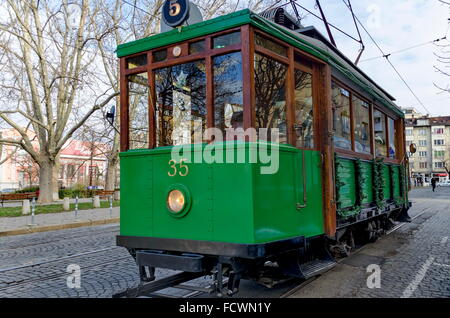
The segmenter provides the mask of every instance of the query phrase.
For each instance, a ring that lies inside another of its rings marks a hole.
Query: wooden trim
[[[373,108],[373,104],[371,103],[369,104],[370,124],[370,131],[371,147],[371,151],[373,158],[375,155],[375,140],[374,123]]]
[[[146,72],[148,69],[148,65],[144,65],[146,66],[141,66],[136,68],[130,69],[125,69],[124,74],[127,76],[142,73]]]
[[[128,90],[128,85],[127,76],[125,75],[126,67],[126,58],[121,58],[120,61],[120,135],[121,133],[120,144],[121,152],[126,152],[129,148],[129,123],[128,102],[129,97]]]
[[[297,148],[296,136],[294,126],[296,118],[295,109],[295,77],[294,54],[293,47],[289,47],[288,50],[289,66],[288,66],[286,82],[286,118],[287,142],[293,146]]]
[[[156,133],[156,110],[157,104],[156,85],[155,72],[149,68],[148,74],[149,82],[149,110],[149,148],[152,149],[157,146]],[[152,52],[148,52],[149,55],[148,60],[152,63],[153,57]]]
[[[214,79],[213,60],[212,56],[206,56],[206,96],[207,118],[207,128],[212,128],[215,126],[214,105]],[[211,47],[212,42],[211,38],[207,38],[206,42],[207,51],[209,51]]]
[[[372,154],[366,154],[348,150],[344,149],[336,148],[335,152],[346,157],[353,158],[357,158],[367,160],[373,160],[373,158],[374,158]]]
[[[244,129],[248,129],[254,127],[255,111],[255,95],[254,91],[255,87],[254,74],[254,46],[253,31],[248,24],[241,28],[242,56],[243,80],[243,90],[244,112]]]
[[[320,109],[317,120],[319,133],[316,139],[319,143],[323,161],[322,164],[323,170],[322,174],[323,204],[324,226],[325,233],[330,237],[334,237],[336,233],[337,222],[336,218],[335,185],[334,170],[334,147],[332,139],[332,135],[333,129],[332,124],[333,116],[331,104],[331,67],[328,65],[323,65],[318,69],[316,82],[322,84],[317,87],[318,93],[318,99],[315,104],[317,109]]]

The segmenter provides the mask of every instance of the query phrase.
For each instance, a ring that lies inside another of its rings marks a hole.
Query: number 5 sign
[[[189,17],[189,13],[190,5],[189,0],[166,0],[165,5],[164,3],[162,14],[163,20],[168,26],[173,27],[177,27],[183,24]]]

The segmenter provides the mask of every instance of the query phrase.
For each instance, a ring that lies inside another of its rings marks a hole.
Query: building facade
[[[425,116],[411,109],[404,109],[406,120],[405,119],[406,127],[405,129],[407,152],[409,154],[411,185],[421,185],[430,183],[431,179],[435,178],[442,182],[449,180],[448,170],[450,167],[450,116],[433,117]],[[418,151],[414,154],[409,153],[409,146],[414,143]]]
[[[105,155],[105,145],[99,144],[94,144],[89,142],[71,139],[66,143],[61,152],[59,158],[58,184],[60,188],[69,188],[76,184],[84,186],[102,187],[104,184],[104,178],[107,166],[107,159]],[[0,191],[8,191],[21,189],[31,186],[35,186],[39,184],[39,167],[25,151],[13,145],[1,144],[0,149]],[[19,139],[17,132],[13,129],[3,129],[0,133],[5,139]],[[32,139],[33,133],[29,131],[30,139]],[[38,150],[38,142],[35,140],[35,146]]]

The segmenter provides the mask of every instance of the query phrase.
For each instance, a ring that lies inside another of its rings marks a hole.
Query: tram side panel
[[[378,161],[359,160],[352,158],[344,158],[336,156],[335,162],[336,190],[336,199],[338,219],[343,220],[357,217],[363,209],[372,208],[376,208],[383,213],[388,205],[390,210],[400,209],[407,206],[407,195],[406,182],[402,173],[404,166],[393,164],[389,164]]]
[[[132,151],[121,154],[121,186],[123,193],[121,212],[121,236],[150,237],[249,244],[271,242],[301,236],[306,238],[323,234],[322,192],[321,177],[321,152],[300,150],[290,146],[280,145],[278,169],[272,173],[262,173],[268,163],[226,163],[227,151],[222,152],[223,158],[218,162],[185,163],[172,159],[171,148],[162,148],[150,150]],[[185,200],[190,208],[183,213],[178,215],[170,212],[167,207],[168,193],[174,189],[179,189],[185,193]],[[248,159],[248,149],[256,147],[257,142],[238,146],[244,147]],[[235,148],[228,151],[235,152]]]

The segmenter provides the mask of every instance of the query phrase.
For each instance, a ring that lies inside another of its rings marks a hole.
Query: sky
[[[366,47],[358,66],[396,99],[396,104],[401,107],[413,107],[418,111],[424,114],[428,113],[433,116],[450,115],[450,93],[440,91],[434,84],[444,87],[450,84],[450,78],[439,74],[433,66],[444,66],[437,61],[436,55],[442,50],[432,43],[396,54],[392,54],[389,59],[406,81],[423,104],[425,108],[417,100],[400,79],[393,69],[384,58],[370,59],[383,55],[360,26],[360,31]],[[449,24],[450,8],[437,0],[353,0],[351,3],[355,14],[364,25],[383,51],[387,54],[440,38],[446,37],[446,31],[450,40]],[[321,4],[329,23],[333,24],[356,38],[359,38],[350,12],[342,0],[322,0]],[[337,47],[354,62],[358,54],[359,44],[336,30],[332,29]],[[327,36],[323,22],[309,14],[301,21],[304,26],[314,25],[323,35]],[[302,0],[297,2],[314,13],[320,15],[319,11],[315,6],[315,0]],[[450,44],[449,40],[441,40],[439,44]],[[447,50],[450,58],[450,45]],[[300,10],[301,15],[308,13]]]

